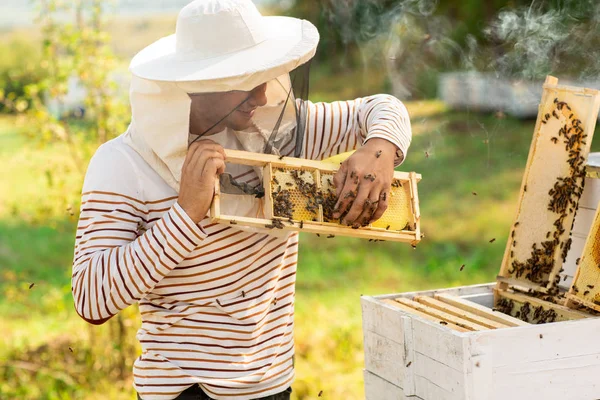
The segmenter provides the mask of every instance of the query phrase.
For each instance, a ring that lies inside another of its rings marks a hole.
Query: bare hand
[[[389,194],[393,177],[395,153],[397,148],[394,144],[384,139],[374,138],[368,141],[343,163],[334,178],[338,199],[333,217],[342,219],[341,224],[350,225],[354,228],[366,226],[379,219],[387,208]]]
[[[223,148],[212,140],[204,139],[193,143],[189,148],[182,168],[182,172],[178,203],[186,212],[191,219],[196,223],[200,222],[206,215],[210,207],[214,194],[215,181],[218,177],[225,169],[225,153]]]

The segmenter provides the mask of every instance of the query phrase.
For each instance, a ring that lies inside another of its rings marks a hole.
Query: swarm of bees
[[[331,173],[321,172],[320,187],[313,180],[313,173],[309,170],[297,170],[285,168],[277,168],[274,175],[271,179],[273,206],[273,213],[274,217],[286,219],[291,224],[297,222],[302,230],[304,222],[319,220],[319,213],[322,209],[322,222],[338,223],[345,218],[345,213],[335,219],[333,215],[337,212],[336,205],[340,199],[354,199],[357,195],[357,190],[351,190],[341,193],[338,197]],[[378,200],[365,203],[365,207],[370,207],[374,212],[380,200],[384,201],[388,200],[388,193],[383,192]],[[351,227],[355,229],[368,225],[369,219],[362,221],[356,221]],[[391,184],[392,188],[402,188],[404,184],[398,179],[394,179]],[[361,181],[360,176],[351,171],[350,177],[357,185]],[[374,174],[365,174],[362,179],[373,182],[376,178]],[[409,222],[402,230],[414,230]],[[267,228],[277,228],[276,223],[268,223]],[[389,224],[386,230],[390,229]]]
[[[290,198],[290,194],[289,190],[285,189],[281,189],[281,186],[279,186],[277,191],[273,193],[273,210],[275,215],[279,217],[292,218],[294,210],[294,206]]]
[[[566,102],[562,102],[555,98],[553,111],[544,115],[541,122],[545,124],[552,118],[560,120],[560,114],[566,117],[567,111],[569,115],[566,122],[559,130],[557,135],[549,139],[557,145],[561,139],[568,153],[569,175],[564,177],[559,177],[548,193],[550,198],[546,209],[558,215],[553,225],[555,229],[546,233],[546,240],[540,243],[533,243],[529,258],[524,261],[513,259],[509,273],[518,279],[522,277],[532,282],[548,287],[548,296],[557,296],[560,278],[558,273],[552,282],[548,281],[555,266],[555,256],[560,255],[564,263],[571,246],[571,238],[561,242],[561,237],[565,232],[565,222],[571,214],[576,214],[577,204],[582,194],[585,174],[585,158],[581,155],[586,143],[586,136],[579,119],[575,119],[570,107]],[[514,239],[516,230],[516,223],[511,234]],[[513,241],[512,247],[516,247],[516,241]],[[515,253],[511,251],[511,258]],[[571,229],[574,222],[573,218]]]
[[[331,179],[327,176],[326,181],[328,184],[326,190],[322,191],[320,195],[323,199],[322,205],[323,213],[323,218],[325,222],[337,222],[337,220],[333,218],[333,214],[337,211],[335,207],[337,203],[337,196],[334,190],[335,187]]]
[[[273,218],[271,222],[271,224],[267,224],[266,223],[265,228],[271,229],[275,228],[279,229],[283,229],[285,226],[282,221],[276,218]]]
[[[502,299],[499,299],[494,308],[495,311],[497,311],[501,312],[505,314],[512,315],[512,312],[514,308],[514,303],[512,300],[504,298],[500,298]]]
[[[496,310],[515,317],[529,323],[540,324],[555,322],[558,317],[556,310],[550,308],[546,309],[543,305],[535,306],[528,302],[521,303],[516,303],[512,300],[501,298],[496,305]]]

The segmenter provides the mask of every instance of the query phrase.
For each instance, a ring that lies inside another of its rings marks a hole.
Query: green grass
[[[319,392],[332,399],[363,399],[362,374],[363,365],[360,294],[373,295],[487,282],[493,280],[498,270],[512,219],[516,210],[516,201],[533,129],[533,122],[473,114],[447,112],[431,103],[409,104],[415,136],[407,160],[399,169],[423,174],[419,191],[424,239],[414,251],[409,245],[386,242],[373,243],[362,240],[338,237],[331,239],[302,234],[300,248],[296,304],[297,378],[293,388],[297,399],[316,399]],[[126,311],[120,322],[115,319],[100,328],[87,325],[75,315],[70,294],[70,268],[76,216],[70,216],[67,207],[76,210],[82,175],[69,164],[64,148],[56,146],[40,150],[27,144],[13,118],[1,117],[0,122],[0,160],[3,176],[0,185],[0,323],[4,330],[0,343],[0,398],[41,399],[133,398],[129,368],[119,370],[116,365],[130,365],[137,352],[134,336],[139,321],[134,306]]]

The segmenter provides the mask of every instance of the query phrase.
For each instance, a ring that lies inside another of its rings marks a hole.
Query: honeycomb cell
[[[389,195],[387,197],[388,207],[380,219],[376,221],[372,224],[373,227],[382,228],[386,228],[389,226],[389,230],[403,230],[406,226],[406,225],[411,223],[413,211],[412,209],[409,183],[396,179],[393,182]],[[409,227],[412,231],[415,227]]]
[[[315,170],[294,168],[274,168],[272,175],[272,196],[275,204],[277,197],[283,195],[291,201],[292,209],[292,219],[296,221],[314,221],[318,220],[318,209],[315,198],[316,193],[315,174]],[[279,217],[288,218],[281,211],[274,209],[274,215]]]

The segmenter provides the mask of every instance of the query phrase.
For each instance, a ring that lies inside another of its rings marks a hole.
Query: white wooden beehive
[[[577,261],[600,235],[600,217],[596,212],[600,196],[600,154],[587,156],[600,104],[600,92],[560,86],[555,78],[549,78],[546,83],[519,199],[517,215],[510,234],[497,282],[481,285],[362,298],[365,363],[364,375],[366,398],[370,400],[407,399],[436,400],[492,400],[499,399],[589,400],[600,399],[600,339],[600,319],[594,310],[581,308],[583,299],[575,297],[571,284],[575,279],[580,286],[600,287],[600,271],[593,270],[599,265],[587,262],[589,272],[583,275]],[[552,226],[557,214],[547,203],[554,182],[564,182],[564,176],[571,171],[555,165],[566,160],[555,145],[562,142],[550,140],[562,126],[571,127],[572,115],[556,115],[553,121],[547,116],[561,104],[571,104],[574,115],[581,116],[583,131],[588,139],[575,154],[570,147],[563,151],[587,163],[585,185],[581,194],[583,174],[570,175],[575,181],[571,205],[562,210],[562,219],[555,234],[543,224]],[[543,242],[555,244],[540,259],[548,268],[540,279],[530,278],[536,264],[522,261]],[[515,265],[527,265],[526,274],[514,274]]]
[[[472,308],[481,307],[489,313],[505,315],[492,311],[494,282],[489,284],[420,292],[362,298],[365,368],[364,375],[366,400],[504,400],[508,398],[512,400],[587,400],[600,399],[600,359],[600,318],[585,318],[539,325],[533,324],[489,330],[459,332],[432,319],[416,315],[411,310],[406,311],[388,303],[391,299],[424,296],[453,298],[469,302]]]

